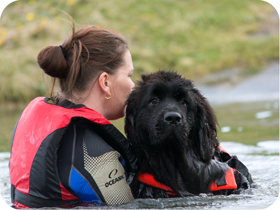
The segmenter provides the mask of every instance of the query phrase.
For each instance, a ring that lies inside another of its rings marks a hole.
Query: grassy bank
[[[60,45],[70,32],[70,27],[62,18],[68,18],[60,11],[62,10],[70,14],[77,23],[92,24],[113,29],[120,32],[127,38],[133,58],[135,70],[133,79],[137,80],[142,72],[151,72],[161,69],[172,69],[191,79],[231,68],[242,67],[244,76],[260,71],[267,62],[273,59],[278,59],[278,26],[272,17],[276,15],[274,8],[268,3],[258,0],[178,0],[174,1],[168,0],[130,0],[126,1],[118,0],[108,0],[104,1],[92,0],[50,0],[46,1],[32,0],[20,0],[9,5],[3,12],[0,22],[0,61],[1,65],[0,72],[0,103],[13,102],[27,102],[39,95],[48,95],[47,89],[42,78],[43,74],[36,62],[37,53],[46,45]]]
[[[275,102],[260,102],[241,104],[234,104],[219,106],[214,106],[219,122],[218,137],[220,141],[226,141],[237,142],[245,144],[257,145],[255,144],[260,141],[271,140],[279,140],[279,102]],[[272,112],[270,116],[263,118],[257,118],[257,113],[264,112],[268,111]],[[222,132],[222,127],[230,127],[230,132]]]

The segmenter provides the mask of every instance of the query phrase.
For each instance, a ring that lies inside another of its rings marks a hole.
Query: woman
[[[11,188],[11,199],[15,207],[23,208],[32,207],[51,207],[82,203],[94,203],[98,205],[112,205],[125,203],[134,200],[129,184],[133,181],[136,168],[136,159],[127,140],[108,120],[114,120],[124,116],[125,102],[135,85],[130,78],[133,72],[133,65],[130,53],[126,42],[122,36],[116,32],[106,29],[101,29],[91,26],[76,31],[72,17],[72,36],[59,46],[49,46],[41,50],[37,57],[37,61],[41,69],[47,74],[53,78],[52,89],[50,98],[37,97],[25,109],[16,125],[12,139],[12,144],[10,164]],[[59,83],[60,90],[55,96],[53,92],[56,79]]]

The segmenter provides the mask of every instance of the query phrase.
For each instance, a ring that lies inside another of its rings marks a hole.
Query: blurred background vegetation
[[[96,25],[109,28],[118,31],[126,37],[133,57],[135,72],[133,79],[137,80],[142,72],[152,72],[161,69],[170,69],[178,72],[190,79],[195,79],[210,73],[222,71],[230,68],[243,67],[242,75],[246,76],[260,71],[266,63],[279,57],[278,42],[279,44],[278,34],[274,33],[279,28],[267,27],[268,23],[275,10],[271,5],[260,0],[140,0],[107,0],[103,1],[97,0],[19,0],[6,7],[2,14],[0,22],[0,104],[11,102],[28,102],[38,95],[48,95],[48,78],[42,79],[43,72],[36,63],[37,54],[44,47],[50,45],[60,45],[71,32],[70,26],[62,19],[69,19],[62,11],[66,12],[73,17],[78,26],[83,24]]]
[[[279,59],[279,37],[278,18],[276,10],[269,3],[259,0],[106,0],[19,0],[6,7],[1,16],[0,23],[0,132],[0,151],[7,151],[11,136],[12,130],[23,108],[34,98],[38,96],[48,96],[49,79],[38,66],[36,61],[37,55],[42,48],[49,45],[60,45],[71,34],[71,28],[65,20],[70,20],[62,11],[66,12],[72,16],[78,27],[84,24],[109,28],[118,31],[126,37],[132,54],[135,72],[132,78],[135,81],[139,79],[141,73],[153,72],[162,69],[168,69],[176,71],[189,79],[195,80],[213,73],[218,73],[228,69],[236,70],[241,77],[245,78],[262,70],[268,63]],[[272,130],[266,130],[267,135],[261,138],[250,136],[243,132],[245,136],[238,136],[237,141],[248,139],[253,139],[253,144],[257,141],[279,138],[279,124],[275,123]],[[248,111],[230,111],[231,107],[226,106],[219,109],[217,115],[221,116],[220,123],[229,119],[243,118]],[[235,141],[237,136],[233,135],[228,138],[222,135],[223,140]],[[123,133],[123,121],[118,121],[116,125]],[[275,110],[274,121],[279,119],[279,112]],[[255,127],[250,132],[259,137]],[[248,120],[244,118],[244,123],[249,126]],[[255,119],[253,112],[251,119]],[[241,125],[233,125],[237,127]]]

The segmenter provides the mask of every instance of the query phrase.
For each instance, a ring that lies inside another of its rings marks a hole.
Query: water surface
[[[253,181],[258,184],[258,188],[253,188],[243,191],[240,195],[218,196],[209,196],[205,194],[201,194],[198,196],[179,198],[151,199],[137,199],[130,203],[122,205],[114,206],[94,207],[96,206],[82,207],[75,207],[75,209],[87,208],[102,209],[161,209],[165,208],[178,209],[208,209],[212,210],[217,209],[265,209],[275,202],[279,194],[279,141],[263,141],[265,142],[260,142],[255,146],[232,142],[221,142],[221,146],[226,149],[229,153],[237,155],[240,160],[247,166],[252,175]],[[8,164],[10,155],[7,151],[3,153],[0,153],[0,191],[3,198],[8,205],[11,205],[10,198],[10,181],[8,168]],[[60,208],[48,208],[52,209],[63,210]]]

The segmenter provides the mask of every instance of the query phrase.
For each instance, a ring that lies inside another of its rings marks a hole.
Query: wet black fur
[[[138,157],[139,163],[139,170],[143,173],[147,172],[153,175],[156,180],[170,187],[179,196],[193,195],[210,192],[209,184],[223,176],[228,167],[226,163],[222,163],[217,160],[219,156],[218,141],[216,134],[217,119],[213,110],[208,102],[194,86],[192,81],[186,79],[174,72],[158,71],[157,73],[142,75],[142,79],[132,93],[127,101],[126,117],[125,122],[125,131],[128,139],[132,145]],[[147,185],[142,184],[138,190],[138,197],[168,197],[167,193]],[[174,112],[179,113],[182,117],[181,122],[176,125],[164,123],[164,115],[168,112]]]

